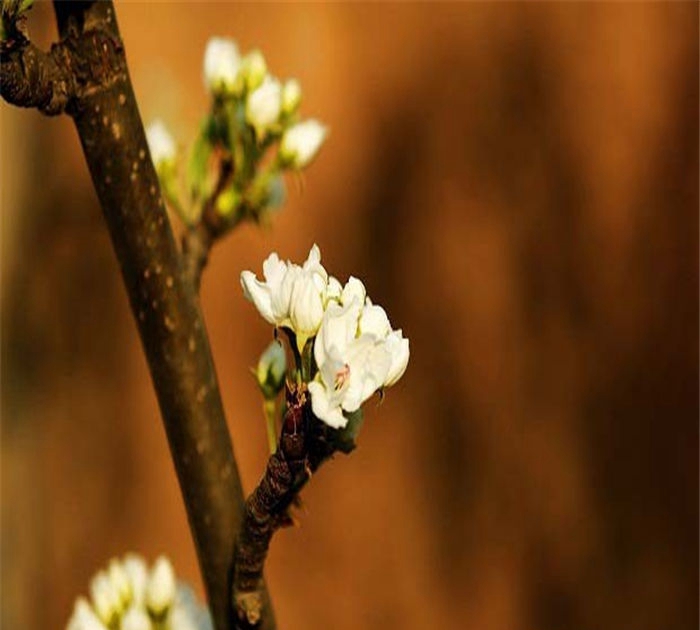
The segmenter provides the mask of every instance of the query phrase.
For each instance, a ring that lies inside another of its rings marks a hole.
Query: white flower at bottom
[[[175,596],[176,586],[174,571],[171,562],[164,556],[160,556],[156,560],[152,569],[147,586],[146,595],[147,608],[157,614],[161,613],[171,605]]]
[[[122,617],[119,630],[152,630],[153,626],[150,617],[144,609],[135,606],[128,609]]]
[[[156,119],[146,128],[146,136],[147,142],[153,163],[157,169],[166,164],[174,161],[176,157],[177,151],[175,142],[164,123],[160,119]]]
[[[296,124],[286,130],[280,143],[279,156],[284,165],[289,165],[297,169],[302,169],[309,165],[320,149],[327,135],[328,131],[326,127],[313,118]]]
[[[100,571],[95,575],[90,584],[90,590],[93,606],[99,617],[104,623],[109,624],[114,617],[118,614],[121,608],[121,600],[118,592],[109,578],[108,574],[104,571]]]
[[[403,375],[407,367],[410,355],[409,344],[409,340],[403,337],[401,329],[390,332],[386,339],[386,347],[391,356],[391,364],[386,378],[384,384],[385,387],[389,387],[395,384]]]
[[[76,601],[73,613],[67,625],[66,630],[107,630],[107,628],[93,611],[88,602],[84,597],[79,597]]]
[[[124,558],[122,564],[124,571],[128,577],[131,589],[132,602],[140,606],[144,605],[148,580],[148,568],[145,561],[141,556],[134,553],[128,553]]]
[[[241,63],[238,49],[235,40],[227,38],[211,37],[207,43],[205,51],[203,69],[205,86],[215,93],[230,93],[234,91],[237,77]]]

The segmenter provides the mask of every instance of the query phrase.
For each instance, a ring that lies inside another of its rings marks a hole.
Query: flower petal
[[[308,390],[311,396],[312,408],[314,415],[325,423],[333,428],[344,428],[347,424],[347,419],[342,413],[340,406],[334,404],[329,396],[326,388],[320,383],[316,381],[313,381],[308,384]]]
[[[241,274],[241,283],[245,297],[253,303],[263,318],[271,324],[276,326],[276,320],[273,314],[271,294],[269,287],[265,284],[258,281],[254,274],[250,271],[243,271]]]

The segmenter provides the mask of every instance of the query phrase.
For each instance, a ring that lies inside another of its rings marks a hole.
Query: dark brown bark
[[[60,64],[54,62],[57,56],[41,54],[27,43],[2,57],[3,97],[17,105],[38,107],[49,114],[66,109],[74,119],[88,165],[111,236],[151,372],[196,547],[216,630],[230,630],[236,626],[230,600],[231,563],[235,538],[244,516],[243,493],[225,418],[209,344],[194,285],[183,272],[182,262],[167,218],[130,80],[112,2],[54,2],[61,41],[53,50],[60,51]],[[276,623],[263,585],[262,628],[273,629]],[[18,70],[26,58],[35,59],[35,63]],[[4,77],[14,77],[7,92],[4,85]]]
[[[264,475],[258,485],[246,501],[244,520],[235,547],[232,597],[237,616],[241,622],[254,626],[261,617],[265,598],[263,571],[272,537],[277,530],[294,522],[287,511],[297,499],[301,490],[321,464],[333,455],[334,448],[327,439],[325,426],[313,417],[305,386],[288,386],[286,390],[286,408],[277,451],[270,456]]]

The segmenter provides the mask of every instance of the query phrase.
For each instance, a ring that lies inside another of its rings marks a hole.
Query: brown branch
[[[49,53],[43,52],[24,38],[19,38],[10,46],[3,46],[0,55],[0,83],[3,99],[16,106],[35,108],[48,115],[56,115],[65,111],[74,95],[76,88],[72,75],[64,65],[64,48],[58,44],[54,45]]]
[[[297,501],[301,490],[321,464],[332,456],[335,449],[327,438],[325,425],[313,417],[305,386],[287,386],[286,393],[286,407],[278,449],[270,457],[263,477],[246,502],[245,517],[235,546],[232,597],[237,616],[242,623],[255,626],[262,616],[265,598],[263,571],[272,537],[277,530],[293,523],[288,511],[289,507]]]
[[[155,387],[199,560],[216,630],[230,630],[236,626],[230,600],[231,566],[235,538],[244,516],[243,493],[224,414],[209,344],[194,285],[184,276],[181,258],[168,222],[130,80],[112,2],[55,2],[54,6],[61,38],[59,56],[51,55],[66,82],[65,92],[50,61],[27,44],[2,58],[2,78],[11,77],[10,89],[3,88],[3,98],[21,105],[41,107],[50,114],[65,108],[73,117],[119,263]],[[262,586],[263,613],[261,627],[270,630],[276,625],[266,592]],[[19,68],[28,58],[30,71]]]

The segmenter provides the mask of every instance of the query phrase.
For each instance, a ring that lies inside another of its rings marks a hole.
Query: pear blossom
[[[153,626],[150,618],[148,614],[144,609],[134,606],[126,611],[121,620],[120,626],[120,630],[152,630]]]
[[[235,40],[227,38],[211,37],[207,44],[204,57],[203,71],[205,86],[214,93],[232,93],[235,89],[237,77],[241,64],[238,48]]]
[[[174,571],[171,562],[164,556],[160,556],[156,560],[152,569],[147,586],[146,593],[147,608],[156,614],[160,614],[171,605],[175,596],[176,586]]]
[[[92,603],[82,596],[76,600],[74,610],[66,626],[67,630],[213,630],[212,620],[207,608],[199,603],[192,589],[182,583],[177,583],[170,562],[163,556],[158,559],[150,572],[143,558],[130,552],[121,560],[112,558],[106,570],[99,571],[90,583]]]
[[[324,295],[328,276],[320,261],[320,250],[316,244],[310,250],[308,258],[302,266],[282,261],[276,253],[272,253],[263,263],[264,282],[259,281],[251,271],[242,271],[241,282],[245,297],[252,301],[264,319],[276,327],[287,327],[299,335],[312,336],[317,330],[323,315]]]
[[[107,630],[107,628],[95,613],[86,599],[81,596],[76,601],[73,613],[67,625],[67,630]]]
[[[327,128],[315,119],[311,119],[295,124],[286,130],[280,143],[279,156],[282,163],[297,169],[305,168],[311,162],[318,152],[326,137],[328,132]]]
[[[254,127],[258,136],[263,136],[268,129],[278,123],[281,110],[281,86],[278,80],[268,75],[259,87],[251,92],[247,97],[245,114],[247,122]]]
[[[358,334],[358,322],[362,308],[356,300],[342,306],[333,302],[328,306],[314,345],[314,356],[319,369],[316,379],[308,384],[308,388],[311,395],[312,407],[315,416],[333,428],[344,428],[348,421],[343,412],[353,413],[375,392],[382,387],[391,366],[391,356],[383,340],[372,334]]]
[[[110,580],[107,572],[101,571],[95,575],[90,584],[90,592],[94,608],[98,616],[104,623],[109,624],[114,617],[118,614],[122,607],[122,605],[119,593]]]
[[[248,91],[254,90],[262,84],[267,74],[267,65],[261,50],[255,49],[245,55],[241,63],[239,79]]]
[[[146,128],[146,136],[147,142],[153,163],[157,169],[168,163],[172,163],[175,159],[177,151],[175,142],[164,123],[160,119],[156,119]]]
[[[395,384],[403,375],[407,367],[410,354],[409,345],[409,340],[403,337],[402,329],[391,331],[386,339],[386,347],[391,356],[391,364],[386,378],[384,382],[384,387],[389,387]]]
[[[282,113],[287,116],[288,116],[296,112],[301,102],[302,94],[301,86],[298,80],[292,78],[285,82],[282,88]]]

